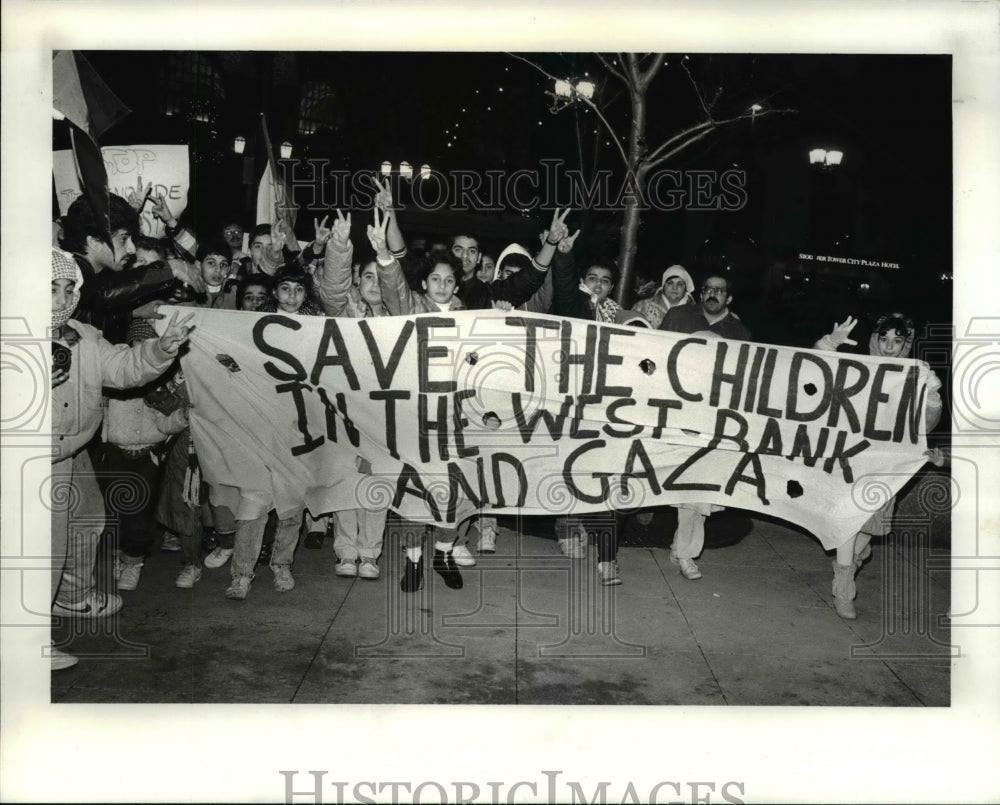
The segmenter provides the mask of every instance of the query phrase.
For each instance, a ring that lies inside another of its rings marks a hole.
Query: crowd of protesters
[[[163,197],[110,195],[110,233],[100,225],[85,196],[79,197],[57,223],[52,252],[53,330],[53,613],[59,617],[96,618],[114,615],[124,604],[119,594],[99,591],[96,581],[100,541],[110,518],[116,519],[114,575],[118,590],[137,590],[146,558],[158,550],[181,554],[176,587],[189,590],[209,571],[231,565],[226,599],[246,599],[259,564],[269,565],[277,591],[294,590],[292,567],[297,547],[320,548],[332,533],[336,576],[378,580],[387,513],[363,508],[334,512],[302,511],[280,520],[273,511],[234,512],[201,473],[187,415],[189,403],[177,354],[189,336],[187,319],[169,321],[158,337],[152,324],[162,304],[320,316],[362,318],[472,309],[514,309],[726,339],[751,340],[751,332],[733,309],[734,290],[727,276],[709,275],[696,280],[679,264],[665,268],[656,291],[629,311],[610,297],[620,277],[614,263],[577,262],[566,211],[555,213],[535,250],[513,243],[495,257],[483,254],[475,233],[458,233],[422,254],[409,253],[387,183],[378,195],[374,209],[353,212],[371,218],[364,243],[351,243],[351,212],[334,211],[314,221],[314,238],[303,247],[296,239],[287,209],[277,208],[277,223],[249,228],[230,220],[217,233],[193,233],[175,217]],[[431,566],[449,588],[462,588],[461,568],[476,565],[476,555],[497,551],[497,520],[482,512],[456,528],[433,527]],[[832,589],[838,615],[854,618],[854,575],[871,554],[870,539],[889,532],[892,501],[836,552]],[[670,559],[687,581],[703,577],[696,561],[704,545],[705,519],[720,507],[695,501],[680,505]],[[870,354],[905,358],[913,343],[915,325],[901,313],[882,316],[872,328]],[[602,585],[622,584],[617,561],[618,528],[596,533],[598,579]],[[572,560],[585,560],[589,549],[586,525],[569,517],[555,523],[559,549]],[[414,537],[406,542],[401,590],[414,593],[424,583],[424,542]],[[817,350],[847,345],[856,320],[849,318],[815,343]],[[115,489],[139,479],[149,495],[119,511]],[[166,236],[152,239],[140,233],[140,208],[149,203]],[[940,383],[934,377],[928,389],[927,429],[933,428],[941,414]],[[52,669],[71,667],[77,659],[53,649]],[[357,456],[358,470],[370,473],[365,458]]]

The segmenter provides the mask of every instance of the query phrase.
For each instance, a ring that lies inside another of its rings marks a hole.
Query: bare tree
[[[626,138],[619,135],[594,99],[576,92],[572,98],[587,105],[595,114],[609,133],[625,167],[624,203],[618,262],[621,275],[616,291],[616,299],[620,304],[629,305],[632,287],[639,226],[644,205],[643,198],[650,172],[695,144],[724,128],[743,121],[751,121],[767,115],[791,111],[765,108],[757,102],[737,113],[717,117],[714,111],[722,95],[720,87],[710,100],[692,74],[687,56],[682,57],[679,66],[683,69],[696,96],[700,120],[684,129],[668,135],[655,148],[647,144],[648,90],[664,66],[666,53],[620,53],[612,55],[597,53],[596,58],[610,77],[624,86],[630,98],[629,132]],[[513,58],[520,60],[554,81],[562,80],[531,60],[518,54],[510,53]]]

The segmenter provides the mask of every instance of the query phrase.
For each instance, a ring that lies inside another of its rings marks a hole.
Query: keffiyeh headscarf
[[[579,290],[589,296],[591,305],[595,310],[596,316],[596,320],[607,323],[616,323],[618,314],[621,309],[620,305],[607,297],[603,302],[597,303],[598,295],[593,293],[587,285],[581,280],[579,286]]]
[[[52,311],[52,325],[54,329],[60,328],[71,318],[79,303],[83,281],[83,276],[72,255],[59,249],[53,248],[51,257],[52,271],[52,280],[71,280],[75,282],[75,287],[73,293],[67,295],[67,303],[60,309]]]

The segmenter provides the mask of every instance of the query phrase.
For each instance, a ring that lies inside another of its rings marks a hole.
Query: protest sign
[[[107,173],[109,191],[126,199],[130,190],[135,191],[141,176],[143,184],[152,183],[151,199],[162,194],[173,216],[178,219],[187,206],[190,187],[188,145],[133,145],[129,146],[105,146],[101,148]],[[81,193],[71,150],[53,151],[53,174],[60,213],[65,216],[70,205]],[[141,213],[142,233],[155,237],[163,237],[165,225],[151,215],[151,205],[147,203]]]
[[[411,520],[454,523],[477,512],[564,515],[683,502],[715,503],[769,514],[805,526],[829,549],[849,538],[925,462],[924,406],[929,368],[923,363],[715,339],[531,314],[482,311],[359,320],[199,310],[183,366],[192,402],[191,421],[195,445],[214,502],[230,506],[241,520],[275,507],[283,517],[305,504],[314,513],[350,508],[392,508]]]

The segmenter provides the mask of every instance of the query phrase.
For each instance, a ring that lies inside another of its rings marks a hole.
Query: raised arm
[[[388,220],[376,206],[374,210],[374,225],[367,226],[367,236],[376,254],[380,289],[383,303],[391,315],[408,315],[414,311],[414,302],[413,295],[406,281],[398,261],[389,251],[386,238]]]
[[[494,302],[501,301],[509,302],[516,307],[528,302],[542,286],[548,273],[550,265],[557,248],[563,240],[568,237],[568,229],[564,222],[570,211],[568,208],[563,214],[555,210],[551,225],[542,238],[542,244],[537,256],[533,258],[531,268],[520,271],[503,280],[497,280],[492,283],[492,298]]]
[[[336,209],[337,219],[326,236],[324,262],[323,267],[315,272],[319,296],[326,314],[330,316],[342,316],[348,302],[348,296],[352,282],[352,269],[353,245],[350,240],[351,217],[349,212],[346,217]],[[322,228],[317,227],[317,232],[322,236]]]

